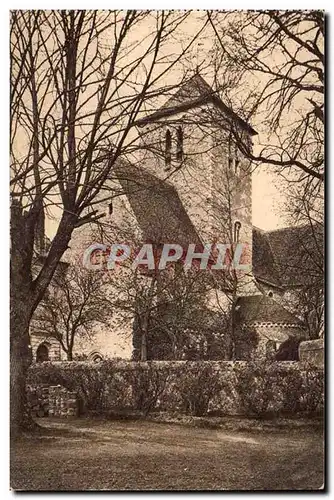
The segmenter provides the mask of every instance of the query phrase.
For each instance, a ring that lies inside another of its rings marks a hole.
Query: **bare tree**
[[[310,336],[317,336],[323,325],[324,259],[323,230],[324,226],[324,60],[324,12],[316,10],[283,11],[270,10],[264,11],[222,12],[208,12],[209,21],[216,38],[214,54],[216,91],[223,94],[225,100],[246,119],[258,124],[257,129],[260,133],[261,141],[253,147],[231,120],[231,131],[240,151],[256,165],[266,164],[279,175],[280,187],[286,199],[284,210],[288,224],[305,226],[287,244],[291,246],[292,263],[284,263],[285,268],[279,270],[283,274],[288,272],[301,278],[299,285],[294,290],[294,311],[305,320]],[[292,303],[286,305],[291,309]]]
[[[262,124],[262,137],[267,137],[267,142],[263,143],[253,152],[236,127],[231,127],[241,150],[252,160],[270,165],[289,176],[292,170],[299,180],[309,177],[322,182],[324,175],[324,12],[316,10],[282,11],[268,10],[266,11],[234,11],[227,13],[208,12],[208,18],[216,36],[216,50],[214,54],[216,66],[224,68],[224,78],[221,71],[217,70],[215,78],[218,92],[222,89],[226,100],[234,104],[233,108],[247,119],[252,119]]]
[[[129,269],[121,275],[109,275],[113,290],[117,292],[113,306],[124,319],[131,317],[133,321],[133,358],[144,362],[148,359],[188,359],[189,355],[197,355],[198,357],[227,356],[222,354],[230,337],[228,329],[226,310],[213,312],[208,305],[208,294],[214,285],[207,270],[192,269],[185,271],[181,263],[173,263],[164,270],[148,270],[144,268],[133,270]],[[220,351],[218,347],[218,342],[213,346],[215,337],[220,336]],[[219,350],[219,354],[213,352],[215,348]]]
[[[77,259],[77,261],[71,264],[63,274],[54,276],[52,282],[36,310],[32,320],[32,327],[33,333],[41,333],[57,340],[70,361],[72,361],[75,342],[79,337],[91,337],[94,333],[94,327],[101,326],[109,326],[113,311],[111,301],[108,297],[108,288],[102,279],[101,273],[90,271],[83,267],[81,260]]]
[[[296,314],[302,318],[307,329],[309,338],[317,338],[323,334],[324,322],[324,296],[325,288],[324,279],[325,273],[324,250],[324,185],[316,184],[308,179],[302,186],[283,181],[281,188],[285,188],[286,199],[283,206],[284,214],[289,224],[297,226],[291,235],[290,241],[286,241],[287,251],[291,257],[281,272],[283,276],[288,273],[297,286],[294,291],[294,300],[290,305],[294,305]]]
[[[29,323],[49,284],[60,260],[69,243],[73,230],[100,217],[95,204],[98,193],[103,194],[105,183],[119,157],[133,151],[131,131],[147,99],[161,93],[162,78],[181,58],[194,39],[180,52],[167,56],[163,49],[170,40],[174,32],[188,16],[190,12],[96,11],[26,11],[12,11],[10,52],[11,62],[11,344],[11,422],[13,431],[31,423],[25,409],[25,383],[26,371],[31,361],[29,351]],[[59,219],[57,230],[47,254],[44,247],[45,214]],[[36,248],[42,257],[37,275],[33,275],[32,264]],[[138,39],[141,23],[151,23],[149,33],[142,41]]]
[[[199,266],[199,261],[194,260],[191,269],[185,269],[183,261],[168,264],[167,269],[159,269],[160,256],[159,245],[152,245],[155,256],[155,269],[149,269],[142,265],[132,268],[132,260],[126,261],[115,269],[107,271],[108,250],[105,255],[104,264],[107,282],[111,284],[113,309],[119,314],[120,321],[133,323],[134,358],[143,361],[150,359],[186,359],[190,356],[200,356],[209,358],[229,359],[234,356],[235,332],[236,325],[235,316],[235,307],[237,299],[246,281],[251,279],[248,275],[241,279],[239,272],[231,267],[234,255],[235,244],[231,243],[231,251],[224,261],[230,267],[224,270],[210,271],[209,267],[202,270]],[[106,243],[113,241],[131,241],[131,245],[138,251],[142,244],[142,240],[136,238],[123,220],[118,232],[115,223],[110,231],[107,226],[100,224],[99,233],[100,240]],[[210,265],[216,262],[213,254]],[[152,218],[152,226],[158,219]],[[232,232],[232,221],[228,218]],[[91,238],[97,240],[97,234]],[[165,219],[166,225],[171,222]]]
[[[192,351],[197,350],[198,355],[213,356],[214,346],[211,340],[220,335],[221,354],[230,335],[225,311],[222,304],[219,310],[210,310],[209,297],[210,292],[216,300],[215,287],[218,286],[209,270],[196,268],[196,260],[189,270],[184,269],[182,261],[167,264],[166,269],[159,269],[161,253],[161,244],[151,243],[155,259],[155,269],[149,269],[146,265],[132,266],[133,261],[143,244],[143,237],[134,230],[137,226],[136,222],[124,212],[121,220],[109,226],[100,221],[97,228],[92,228],[90,241],[99,241],[107,245],[113,242],[128,242],[134,252],[132,256],[111,270],[107,270],[108,251],[105,252],[104,265],[106,281],[110,284],[113,308],[122,324],[131,324],[133,329],[134,358],[143,361],[150,359],[183,359]],[[167,216],[162,221],[152,208],[150,224],[160,235],[172,226],[173,220]],[[153,187],[145,186],[146,197],[152,196],[147,205],[155,206],[152,200],[154,196]],[[194,345],[198,342],[208,347],[204,350]],[[184,248],[184,258],[188,247]]]

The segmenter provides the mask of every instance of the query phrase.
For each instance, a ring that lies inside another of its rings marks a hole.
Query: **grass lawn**
[[[302,429],[274,431],[232,432],[212,429],[194,428],[143,421],[110,421],[89,419],[62,420],[58,419],[43,419],[38,421],[49,430],[41,435],[23,437],[13,445],[11,460],[11,487],[16,490],[208,490],[249,490],[301,489],[318,490],[323,483],[323,438],[320,430]]]

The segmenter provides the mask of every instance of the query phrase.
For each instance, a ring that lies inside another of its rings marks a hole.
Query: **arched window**
[[[241,223],[238,221],[236,221],[234,225],[234,242],[237,243],[239,242],[240,231],[241,227]]]
[[[88,358],[90,362],[91,361],[97,363],[103,361],[103,357],[101,353],[99,352],[94,352],[90,354]]]
[[[103,359],[101,355],[97,354],[95,354],[93,358],[92,357],[93,362],[97,363],[103,361]]]
[[[235,174],[238,175],[239,173],[240,160],[239,159],[235,159]]]
[[[177,130],[177,148],[176,155],[177,161],[181,162],[183,159],[184,152],[183,149],[183,131],[181,126],[179,126]]]
[[[37,349],[36,356],[36,361],[38,362],[42,362],[49,361],[49,351],[48,347],[45,343],[41,343]]]
[[[275,356],[275,360],[278,361],[299,361],[299,345],[301,341],[301,339],[297,339],[293,337],[291,337],[287,339],[287,340],[280,344],[279,348],[278,348]]]
[[[171,154],[172,138],[171,133],[169,129],[166,130],[165,139],[165,167],[167,171],[170,168],[171,164]]]

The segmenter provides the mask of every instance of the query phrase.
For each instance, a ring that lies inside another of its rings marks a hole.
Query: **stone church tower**
[[[199,74],[189,80],[158,110],[138,122],[141,144],[141,164],[154,175],[174,186],[202,243],[243,244],[242,262],[247,263],[251,274],[252,254],[252,183],[250,163],[241,152],[242,147],[252,148],[252,136],[256,135],[255,130],[225,105]]]

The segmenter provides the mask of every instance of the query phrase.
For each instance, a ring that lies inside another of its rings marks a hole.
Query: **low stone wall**
[[[27,387],[27,394],[28,406],[33,417],[38,418],[51,416],[58,417],[70,417],[78,415],[78,400],[77,395],[74,391],[69,391],[65,388],[59,385],[55,386],[50,386],[46,384],[40,384],[35,386],[29,385]]]
[[[300,361],[305,362],[320,368],[324,368],[324,339],[316,339],[314,340],[304,341],[300,343],[299,348],[299,357]]]
[[[123,362],[104,361],[100,363],[74,362],[42,363],[30,367],[28,376],[31,384],[37,385],[47,383],[51,386],[60,385],[67,389],[67,394],[58,388],[56,404],[49,394],[52,407],[50,414],[61,415],[74,414],[70,407],[61,400],[73,401],[75,392],[78,397],[81,413],[93,412],[98,413],[130,414],[138,411],[146,415],[153,411],[176,412],[198,416],[210,414],[260,416],[266,415],[309,414],[321,412],[323,407],[324,385],[324,373],[322,369],[297,362],[281,362],[267,363],[210,361],[188,362],[181,361]]]
[[[27,397],[28,407],[33,418],[34,417],[45,417],[49,415],[49,386],[47,384],[43,384],[35,386],[27,385]]]

